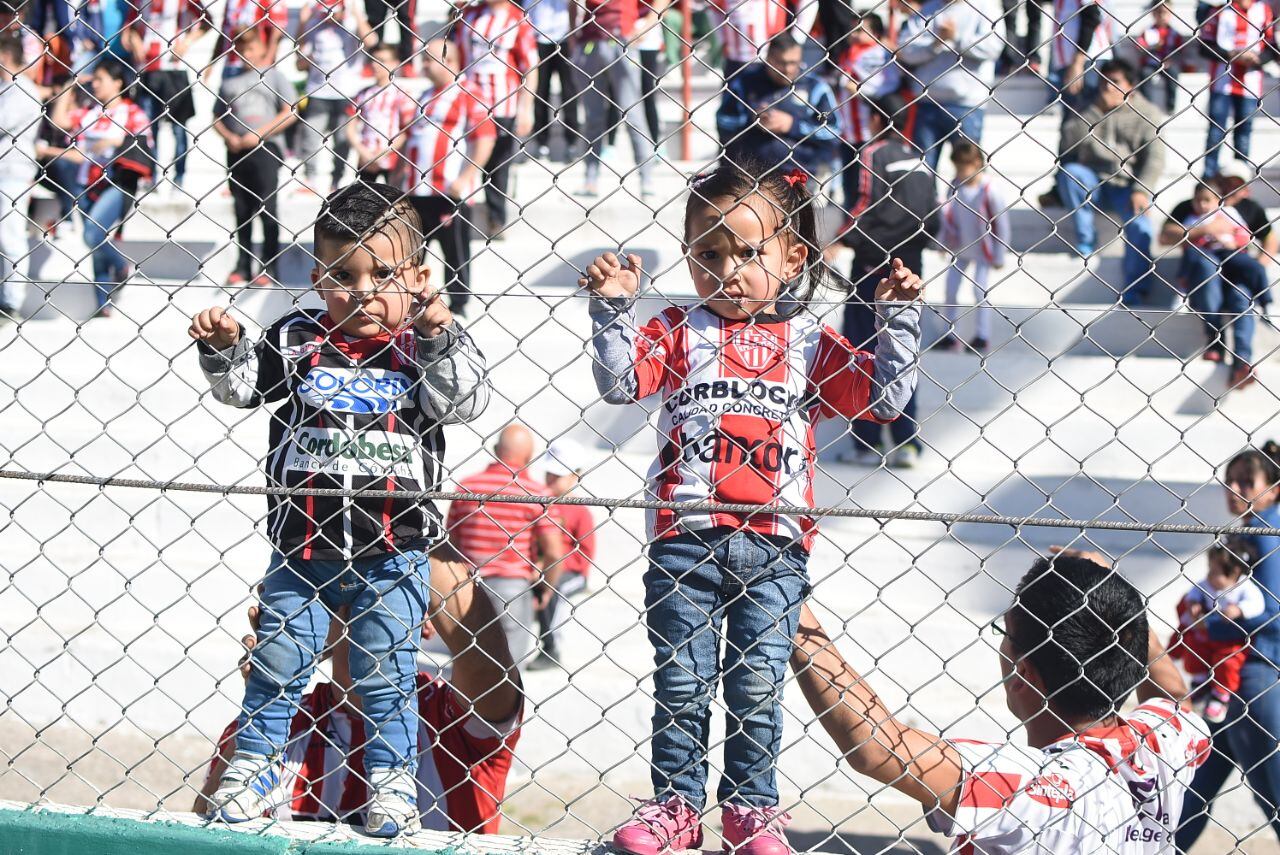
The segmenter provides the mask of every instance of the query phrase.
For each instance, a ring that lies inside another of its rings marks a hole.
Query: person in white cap
[[[563,619],[562,606],[567,604],[570,598],[586,589],[588,574],[594,562],[596,549],[596,521],[588,506],[554,504],[549,506],[549,515],[564,537],[563,558],[557,569],[561,571],[552,579],[549,575],[542,583],[542,589],[537,595],[538,609],[537,614],[541,640],[541,652],[528,666],[528,670],[541,670],[559,667],[556,633],[558,614]],[[584,450],[571,440],[561,439],[551,443],[541,459],[549,492],[555,497],[563,497],[575,489],[586,466]]]

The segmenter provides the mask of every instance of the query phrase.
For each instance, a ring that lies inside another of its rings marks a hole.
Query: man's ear
[[[1037,706],[1047,706],[1048,702],[1046,694],[1044,681],[1036,668],[1027,657],[1021,657],[1014,663],[1013,678],[1010,682],[1010,690],[1028,695],[1028,700]]]

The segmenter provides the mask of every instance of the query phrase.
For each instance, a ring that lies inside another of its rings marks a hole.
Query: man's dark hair
[[[1102,63],[1099,67],[1099,73],[1105,77],[1110,77],[1114,75],[1120,75],[1131,86],[1135,85],[1137,81],[1137,74],[1134,66],[1126,60],[1120,59],[1112,59]]]
[[[345,244],[353,243],[374,234],[390,230],[402,232],[412,250],[405,258],[419,265],[425,264],[425,247],[421,220],[416,210],[402,192],[385,183],[362,180],[334,191],[325,201],[314,225],[313,239],[317,247],[322,240]]]
[[[885,127],[901,133],[907,127],[909,110],[905,99],[900,95],[893,93],[871,100],[870,105],[874,114],[878,116]]]
[[[770,39],[767,46],[767,53],[780,54],[795,49],[801,49],[803,45],[789,32],[785,30]]]
[[[1144,598],[1131,584],[1114,571],[1086,558],[1059,555],[1051,559],[1039,559],[1020,581],[1005,624],[1016,656],[1028,660],[1043,680],[1048,708],[1064,719],[1099,720],[1115,712],[1146,677],[1148,653],[1148,625]]]

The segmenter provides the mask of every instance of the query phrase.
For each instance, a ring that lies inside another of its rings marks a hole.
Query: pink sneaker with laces
[[[738,855],[792,855],[793,851],[786,839],[784,828],[791,820],[790,815],[777,807],[757,807],[746,805],[731,804],[724,806],[722,815],[723,839],[723,851]]]
[[[653,799],[641,802],[630,821],[618,828],[614,835],[612,844],[614,849],[632,855],[662,855],[687,849],[696,849],[702,845],[702,830],[700,816],[682,797],[672,795],[662,799]]]

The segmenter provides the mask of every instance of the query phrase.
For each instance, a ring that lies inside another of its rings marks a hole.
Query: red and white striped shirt
[[[769,40],[782,31],[788,24],[789,11],[787,3],[782,0],[708,0],[713,12],[718,12],[721,23],[719,30],[723,43],[724,58],[741,63],[750,63],[760,59]]]
[[[424,829],[496,834],[501,820],[500,807],[520,730],[521,713],[504,723],[490,724],[467,712],[465,703],[443,679],[418,673],[418,804]],[[266,814],[280,820],[303,820],[363,822],[362,813],[369,800],[362,746],[366,743],[363,719],[340,703],[340,693],[332,683],[321,683],[304,696],[292,722],[285,757],[282,791],[289,794],[289,802]],[[221,757],[239,729],[235,720],[224,731],[206,780],[220,779],[225,767]]]
[[[522,9],[506,0],[493,3],[477,3],[464,11],[456,31],[456,39],[460,52],[463,72],[476,88],[483,100],[491,107],[495,118],[514,118],[517,114],[519,96],[525,77],[537,64],[538,58],[534,31]]]
[[[447,195],[451,186],[471,162],[468,157],[476,141],[496,137],[496,129],[487,106],[469,83],[460,80],[443,89],[429,89],[421,96],[411,127],[411,135],[404,151],[409,167],[406,172],[404,191],[411,195]],[[461,198],[469,203],[479,188],[480,177],[477,173],[471,187],[465,188]]]
[[[1140,64],[1147,68],[1158,68],[1168,63],[1171,58],[1175,64],[1184,64],[1190,60],[1190,53],[1182,50],[1187,38],[1171,26],[1157,26],[1153,24],[1142,31],[1136,42]]]
[[[447,526],[453,544],[484,577],[533,578],[540,574],[534,547],[535,537],[560,535],[554,521],[548,515],[546,506],[541,504],[487,503],[454,501],[449,510]],[[549,497],[548,490],[524,473],[514,474],[503,464],[498,461],[479,473],[459,482],[459,490],[470,493]]]
[[[964,774],[959,805],[953,818],[936,809],[927,818],[934,831],[956,837],[954,852],[993,855],[1034,852],[1069,853],[1114,853],[1118,855],[1155,855],[1172,851],[1174,832],[1180,821],[1183,799],[1197,768],[1208,758],[1210,743],[1207,727],[1198,716],[1179,710],[1174,702],[1160,698],[1143,704],[1112,728],[1101,727],[1071,735],[1040,750],[1011,745],[951,739],[963,762]]]
[[[264,43],[269,43],[273,32],[284,34],[288,25],[288,12],[285,0],[227,0],[221,32],[213,56],[225,55],[224,71],[237,71],[245,65],[232,48],[236,35],[244,30],[257,29]]]
[[[413,98],[403,91],[396,80],[392,79],[385,88],[376,83],[363,89],[348,108],[348,115],[360,117],[360,141],[363,146],[377,152],[385,151],[413,121],[417,106]],[[385,169],[390,170],[395,164],[394,159],[386,159],[380,162]]]
[[[701,306],[671,307],[644,325],[636,334],[633,357],[638,399],[661,393],[659,454],[649,472],[649,494],[657,500],[812,506],[816,452],[813,426],[824,418],[871,418],[873,354],[857,350],[835,330],[806,314],[780,319],[728,320]],[[802,540],[808,550],[817,531],[813,518],[660,510],[648,512],[648,533],[655,540],[691,531],[725,526]]]
[[[1052,18],[1054,28],[1051,49],[1051,67],[1060,70],[1067,68],[1074,59],[1077,53],[1083,51],[1089,60],[1100,61],[1110,58],[1116,38],[1115,19],[1109,6],[1102,0],[1054,0]],[[1094,32],[1091,45],[1079,45],[1082,14],[1084,7],[1091,4],[1098,5],[1100,12],[1100,22]]]
[[[965,183],[953,187],[950,196],[942,209],[939,242],[959,259],[977,261],[997,268],[1005,263],[1011,241],[1010,208],[1007,198],[990,177],[981,177],[975,184]]]
[[[180,37],[198,23],[206,28],[210,25],[208,14],[200,0],[135,0],[127,6],[127,23],[142,39],[145,58],[139,72],[145,72],[160,70],[184,70],[188,65],[171,50]]]
[[[860,146],[871,140],[871,101],[898,89],[901,82],[901,73],[890,52],[881,45],[873,42],[852,44],[841,59],[840,68],[846,77],[858,84],[857,94],[852,95],[842,87],[837,90],[841,134],[844,140],[853,146]]]
[[[1262,0],[1235,0],[1217,9],[1205,22],[1203,39],[1224,53],[1232,54],[1242,51],[1248,51],[1262,56],[1267,42],[1274,38],[1274,17],[1270,6]],[[1262,98],[1264,75],[1260,67],[1250,67],[1238,62],[1226,63],[1212,60],[1209,65],[1210,92]]]
[[[82,186],[90,187],[101,178],[107,165],[111,163],[116,152],[132,134],[142,136],[151,141],[151,120],[137,104],[125,98],[119,98],[107,109],[96,103],[71,110],[69,118],[71,145],[87,157],[78,169],[78,179]]]

